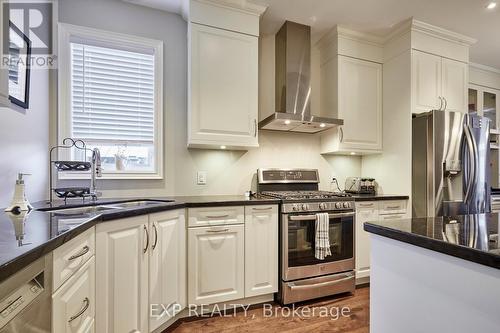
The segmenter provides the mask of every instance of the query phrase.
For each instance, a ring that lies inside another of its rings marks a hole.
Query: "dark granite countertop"
[[[176,201],[185,203],[187,207],[197,207],[220,206],[254,205],[271,204],[278,204],[282,201],[278,200],[280,199],[265,197],[258,195],[248,198],[242,195],[208,195],[204,196],[175,196],[170,198]]]
[[[161,202],[152,202],[146,206],[117,209],[111,209],[100,211],[91,209],[92,205],[114,206],[113,204],[137,200],[144,200],[143,198],[111,199],[99,199],[94,204],[90,201],[70,200],[66,205],[62,200],[49,205],[46,201],[34,203],[35,209],[28,214],[24,213],[17,215],[0,211],[0,282],[27,265],[70,240],[86,230],[101,222],[163,211],[188,207],[270,204],[278,204],[280,200],[258,197],[253,197],[249,199],[244,196],[190,196],[188,197],[153,198],[145,199],[151,201],[157,200]],[[89,211],[82,213],[73,208],[81,208],[88,207]],[[59,209],[57,212],[49,210]]]
[[[363,229],[368,232],[403,242],[477,263],[500,269],[500,246],[498,235],[500,228],[500,215],[496,213],[449,217],[419,218],[366,222]]]
[[[406,195],[400,195],[380,194],[374,194],[376,195],[370,194],[352,194],[352,198],[353,197],[355,201],[369,201],[390,200],[408,200],[410,196]]]

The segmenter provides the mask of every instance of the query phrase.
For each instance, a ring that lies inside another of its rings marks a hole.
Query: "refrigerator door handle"
[[[464,132],[467,144],[469,157],[468,160],[468,165],[469,163],[468,170],[467,185],[464,198],[464,203],[467,204],[469,200],[474,181],[475,174],[476,158],[474,150],[474,145],[471,133],[470,132],[470,128],[466,122],[464,125]]]

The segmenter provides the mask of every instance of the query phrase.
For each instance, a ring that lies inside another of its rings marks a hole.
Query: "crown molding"
[[[500,74],[500,69],[493,67],[476,63],[469,63],[469,67],[472,69],[477,69],[479,70],[491,72],[496,74]]]
[[[253,15],[260,17],[266,10],[268,6],[265,6],[250,2],[246,0],[189,0],[193,1],[206,4],[211,5],[222,8],[227,9],[233,10]]]
[[[389,35],[385,38],[384,43],[386,43],[407,33],[412,32],[419,32],[445,40],[463,45],[469,47],[477,42],[477,40],[471,37],[460,34],[449,30],[426,23],[415,19],[412,17],[398,24]]]
[[[356,31],[339,25],[336,25],[322,37],[318,41],[315,46],[320,49],[334,41],[338,40],[338,38],[342,38],[352,40],[358,42],[375,46],[379,47],[383,47],[384,42],[385,38],[370,34]]]

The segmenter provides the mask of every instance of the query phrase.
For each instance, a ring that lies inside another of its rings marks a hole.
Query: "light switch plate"
[[[197,174],[197,184],[200,185],[206,185],[207,183],[207,172],[205,171],[198,171]]]

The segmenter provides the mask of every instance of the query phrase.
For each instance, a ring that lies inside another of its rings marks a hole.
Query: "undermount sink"
[[[137,207],[135,208],[144,207],[155,205],[159,205],[167,203],[173,202],[173,200],[139,200],[135,201],[131,201],[118,203],[113,203],[106,206],[120,208],[132,208]]]
[[[133,201],[129,201],[110,203],[105,203],[94,205],[78,207],[68,208],[60,207],[62,208],[48,209],[44,210],[52,213],[56,213],[60,215],[71,215],[88,214],[97,213],[110,210],[117,209],[123,209],[140,208],[163,204],[173,202],[173,200],[137,200]]]
[[[79,215],[84,214],[97,213],[108,210],[115,209],[119,209],[119,207],[106,206],[102,205],[97,205],[99,206],[89,206],[70,208],[63,208],[51,210],[48,211],[59,215]]]

